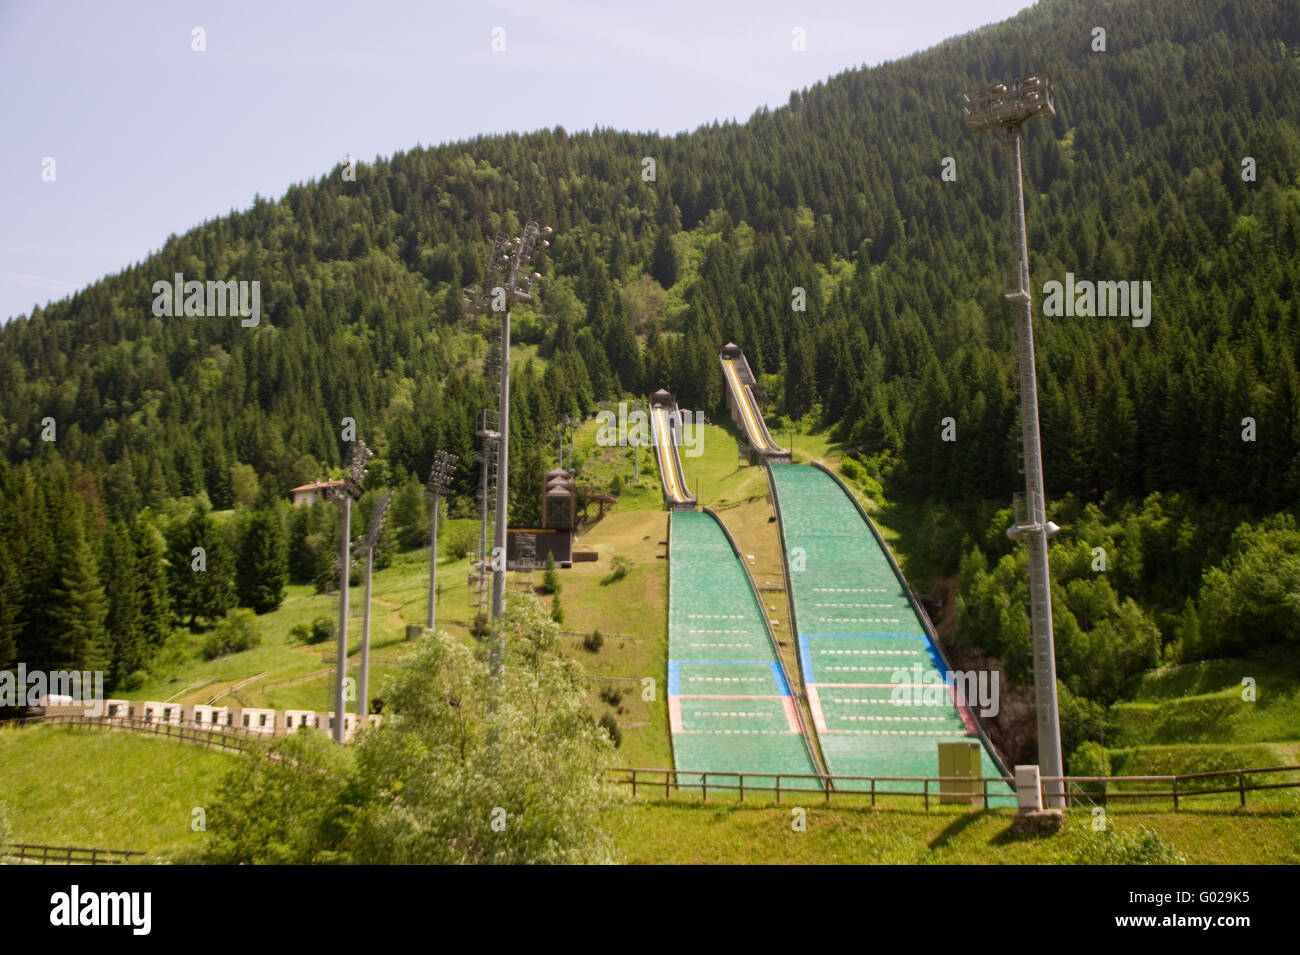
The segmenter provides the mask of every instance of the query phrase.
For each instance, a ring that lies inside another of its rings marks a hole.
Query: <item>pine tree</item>
[[[272,510],[261,510],[251,513],[241,526],[238,538],[235,578],[239,603],[259,614],[266,613],[278,608],[283,600],[288,577],[288,558],[285,538],[277,515]]]
[[[166,542],[162,533],[142,514],[135,522],[131,533],[135,550],[140,612],[140,633],[147,653],[159,647],[170,633],[171,609],[167,586]]]
[[[94,556],[81,521],[76,520],[67,546],[59,557],[63,571],[59,586],[54,593],[56,601],[52,614],[57,631],[53,669],[107,670],[111,660],[111,649],[105,625],[108,605],[97,571]]]
[[[110,685],[118,685],[126,675],[142,667],[146,654],[143,632],[143,612],[140,585],[142,581],[134,544],[126,527],[119,522],[110,522],[104,541],[105,558],[102,568],[104,593],[107,601],[107,614],[105,622],[111,649]]]
[[[679,267],[676,253],[672,241],[672,237],[666,228],[660,228],[657,233],[653,250],[650,271],[653,278],[666,289],[672,287],[678,280]]]
[[[229,544],[211,516],[200,505],[196,505],[188,516],[183,516],[174,521],[168,535],[169,591],[173,609],[178,619],[194,629],[201,618],[209,622],[217,620],[236,604],[233,576],[234,563]]]
[[[7,548],[0,548],[0,670],[11,668],[16,662],[22,630],[22,602],[23,582],[19,572],[19,565],[8,552]]]

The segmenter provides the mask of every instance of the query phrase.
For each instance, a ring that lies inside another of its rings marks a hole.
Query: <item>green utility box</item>
[[[939,777],[967,777],[969,782],[949,779],[940,782],[940,803],[978,805],[982,804],[981,763],[981,748],[978,741],[938,742]]]

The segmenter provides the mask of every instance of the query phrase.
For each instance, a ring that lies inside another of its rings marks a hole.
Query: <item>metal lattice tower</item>
[[[340,616],[337,651],[333,740],[341,745],[345,739],[345,695],[349,610],[349,579],[352,560],[351,521],[351,504],[360,497],[368,460],[374,455],[363,442],[355,442],[349,454],[348,472],[341,484],[327,490],[327,496],[342,507],[343,521],[339,553],[336,560],[340,583]]]
[[[458,455],[440,450],[435,453],[427,485],[427,491],[432,499],[432,510],[430,544],[430,573],[426,629],[434,630],[436,619],[438,535],[440,500],[450,492],[452,479],[460,459]]]
[[[499,435],[496,422],[496,413],[488,408],[480,412],[477,434],[482,443],[481,448],[473,454],[480,467],[480,486],[477,497],[481,527],[469,590],[471,609],[476,622],[490,615],[492,602],[492,561],[490,543],[497,518],[496,504],[498,485],[498,447]]]
[[[500,359],[498,397],[498,473],[496,509],[498,513],[494,542],[500,560],[493,569],[492,617],[497,618],[504,612],[506,581],[504,554],[507,546],[510,417],[509,412],[510,308],[515,302],[531,300],[531,286],[541,277],[540,273],[527,271],[532,261],[548,247],[552,229],[529,222],[517,236],[497,236],[489,264],[489,278],[484,290],[465,288],[468,305],[473,311],[500,312],[502,321],[498,351]]]
[[[1048,541],[1060,528],[1046,519],[1033,338],[1032,297],[1029,275],[1023,180],[1022,144],[1025,124],[1035,118],[1055,115],[1051,86],[1047,80],[1033,75],[1020,78],[1011,87],[997,82],[985,91],[964,97],[964,119],[971,132],[995,129],[1005,132],[1010,149],[1007,176],[1008,217],[1016,257],[1010,269],[1004,272],[1004,296],[1017,307],[1018,384],[1020,401],[1020,456],[1027,490],[1016,501],[1014,523],[1007,533],[1014,540],[1024,540],[1027,549],[1036,700],[1038,753],[1046,805],[1054,809],[1064,807],[1063,762],[1060,736],[1048,554]]]
[[[389,492],[383,495],[375,504],[367,531],[362,541],[356,546],[356,550],[366,554],[365,583],[365,602],[363,618],[363,631],[358,690],[357,711],[363,723],[369,711],[369,664],[373,553],[381,535],[393,494]]]

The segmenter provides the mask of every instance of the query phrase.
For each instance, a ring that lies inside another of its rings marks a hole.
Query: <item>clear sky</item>
[[[348,154],[367,160],[415,146],[450,142],[476,134],[563,126],[571,132],[595,126],[674,133],[717,120],[746,120],[758,107],[786,104],[790,93],[849,68],[896,59],[1030,6],[1032,0],[948,0],[799,2],[764,0],[668,0],[634,3],[623,0],[368,0],[168,2],[161,0],[0,0],[0,323],[144,258],[173,234],[251,203],[255,194],[276,199],[290,184],[318,177]],[[504,50],[493,51],[494,28],[504,29]],[[795,51],[795,28],[803,29],[805,50]],[[202,28],[204,52],[195,51],[195,28]]]

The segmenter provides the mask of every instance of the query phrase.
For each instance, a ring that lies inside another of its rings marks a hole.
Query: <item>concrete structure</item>
[[[296,732],[303,727],[315,727],[317,714],[313,711],[307,710],[285,710],[279,712],[275,725],[276,734],[278,735]]]
[[[241,708],[237,713],[236,727],[255,732],[271,735],[275,734],[276,728],[276,710],[267,708]]]

